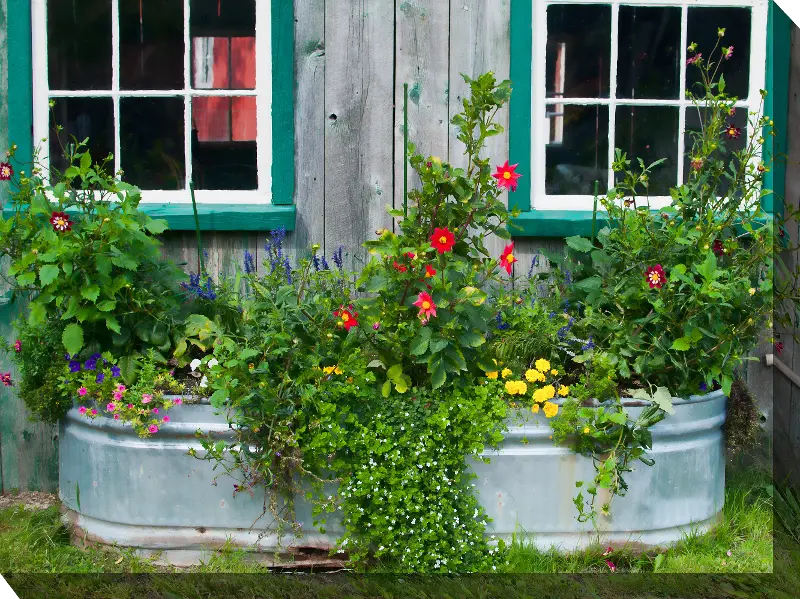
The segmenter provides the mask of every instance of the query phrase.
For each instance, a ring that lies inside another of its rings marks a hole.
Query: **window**
[[[686,64],[688,44],[695,42],[706,55],[717,41],[717,26],[726,29],[723,45],[734,45],[734,58],[720,66],[730,94],[738,97],[735,125],[746,130],[747,110],[757,110],[762,102],[759,90],[765,87],[768,0],[531,0],[512,4],[512,75],[516,98],[512,96],[512,161],[530,161],[530,184],[518,190],[530,198],[513,198],[523,211],[592,211],[595,181],[601,194],[615,184],[611,168],[615,147],[648,163],[667,158],[650,179],[650,206],[659,207],[670,203],[669,189],[688,178],[687,131],[700,126],[698,111],[685,96],[696,80],[694,70]],[[514,24],[516,18],[528,19],[530,30]],[[531,62],[526,65],[516,54],[527,52]],[[530,96],[518,92],[521,85],[530,85]],[[519,41],[529,37],[527,48]],[[529,140],[519,140],[530,131]],[[527,110],[519,104],[529,102]]]
[[[43,158],[56,168],[64,168],[61,147],[74,136],[80,140],[88,137],[95,160],[113,153],[115,170],[123,169],[125,180],[143,189],[143,203],[190,203],[189,182],[193,183],[198,203],[269,204],[272,199],[272,49],[271,2],[258,0],[40,0],[33,2],[34,139],[48,139]],[[64,128],[59,134],[55,129],[56,123]]]

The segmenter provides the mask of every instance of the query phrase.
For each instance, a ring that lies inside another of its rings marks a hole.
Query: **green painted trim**
[[[508,228],[513,237],[522,236],[548,238],[562,238],[577,235],[589,237],[592,231],[593,210],[531,210],[521,213],[517,218],[512,218]],[[597,213],[596,229],[600,230],[609,224],[601,211]]]
[[[273,204],[294,204],[295,147],[294,130],[294,2],[283,0],[271,0],[272,80],[272,200]]]
[[[531,68],[533,3],[529,0],[511,0],[510,42],[510,75],[513,87],[513,92],[510,107],[509,151],[510,161],[524,165],[522,171],[523,177],[519,178],[516,192],[509,195],[509,208],[515,207],[525,212],[531,210],[531,175],[529,171],[531,166],[531,115],[532,73]]]
[[[9,144],[16,144],[18,148],[15,157],[14,169],[30,171],[30,164],[33,154],[32,47],[31,0],[7,0],[7,42],[8,64],[8,96]]]
[[[775,136],[767,136],[764,148],[765,155],[773,160],[770,171],[764,176],[764,188],[774,191],[763,199],[763,206],[766,212],[783,214],[783,200],[785,196],[785,180],[788,151],[787,138],[789,102],[789,88],[792,22],[780,7],[774,2],[770,2],[767,38],[767,56],[766,89],[768,93],[764,105],[765,114],[771,117],[774,123]]]
[[[197,209],[200,229],[208,231],[268,231],[282,227],[288,231],[293,231],[295,227],[296,207],[292,205],[246,204],[237,205],[225,204],[198,204]],[[179,231],[196,231],[195,216],[192,204],[155,204],[141,203],[138,208],[153,218],[166,219],[170,230]],[[14,214],[14,210],[7,208],[3,212],[3,217],[8,218]]]

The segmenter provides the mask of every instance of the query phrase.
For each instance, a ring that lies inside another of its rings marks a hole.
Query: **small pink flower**
[[[165,416],[162,420],[162,422],[167,423],[171,420],[169,416]]]
[[[133,409],[134,407],[134,405],[130,403],[126,405],[128,409]]]
[[[375,322],[373,325],[373,330],[378,331],[380,327],[380,323],[379,322]]]
[[[152,395],[150,394],[143,394],[142,397],[142,403],[145,404],[150,403],[152,400]]]
[[[732,555],[732,551],[730,550],[728,550],[726,554],[729,557],[733,556]]]
[[[606,565],[608,566],[612,573],[615,573],[616,571],[616,567],[610,560],[606,560]]]
[[[608,546],[602,554],[603,557],[605,557],[609,555],[613,552],[613,548],[610,546]]]
[[[120,415],[118,414],[114,414],[113,418],[115,419],[113,420],[118,420],[120,419]]]
[[[16,340],[14,344],[14,349],[17,353],[21,352],[22,346],[21,347],[21,342],[20,340]]]
[[[79,414],[84,415],[87,413],[87,409],[85,406],[81,406],[78,408]]]
[[[95,416],[98,414],[98,410],[96,409],[92,409],[91,412],[92,415]]]
[[[174,404],[177,405],[178,405],[182,404],[182,400],[181,398],[177,398],[174,400]]]
[[[687,58],[686,64],[689,65],[697,63],[702,60],[702,53],[697,53],[696,55],[688,59]]]
[[[117,391],[121,393],[124,393],[126,390],[126,386],[121,384],[117,386]]]
[[[158,409],[157,407],[152,409],[152,413],[157,414],[159,413],[159,407]]]
[[[108,403],[106,409],[110,412],[114,412],[116,409],[116,407],[114,403]]]
[[[80,396],[84,396],[87,395],[88,391],[88,390],[86,387],[82,386],[78,389],[78,393]]]
[[[113,397],[114,400],[119,401],[121,400],[123,396],[122,393],[117,391],[118,392],[114,392]]]
[[[723,48],[723,50],[722,55],[725,60],[729,60],[732,58],[734,50],[734,46],[732,44],[731,46],[727,48]]]
[[[158,432],[158,426],[155,424],[151,424],[150,426],[149,424],[148,431],[152,434],[154,434]]]

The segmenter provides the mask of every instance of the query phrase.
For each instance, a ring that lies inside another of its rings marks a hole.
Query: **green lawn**
[[[187,599],[191,597],[291,597],[297,599],[321,597],[364,598],[448,596],[481,599],[492,597],[643,598],[672,597],[794,599],[800,586],[800,546],[777,526],[773,535],[772,501],[767,487],[772,483],[766,475],[753,470],[730,474],[723,522],[708,534],[688,537],[656,559],[659,552],[637,555],[624,549],[602,557],[602,547],[566,555],[513,545],[507,572],[531,574],[527,576],[482,575],[462,577],[400,577],[385,575],[358,577],[344,573],[309,576],[267,574],[267,568],[248,561],[243,551],[223,551],[206,564],[190,569],[161,568],[126,551],[93,549],[84,551],[70,545],[68,531],[60,524],[58,508],[32,512],[17,506],[0,511],[0,570],[4,573],[82,573],[90,576],[46,577],[21,574],[6,576],[22,597],[63,597],[84,599],[97,597]],[[661,573],[714,573],[714,576],[665,576]],[[164,576],[174,572],[201,574],[196,576]],[[605,560],[611,560],[618,570],[611,574]],[[102,572],[113,576],[91,576]]]

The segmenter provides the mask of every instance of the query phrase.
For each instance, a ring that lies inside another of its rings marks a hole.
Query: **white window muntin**
[[[550,120],[546,115],[547,110],[563,110],[564,105],[599,105],[609,107],[608,189],[614,186],[614,174],[610,167],[614,160],[616,106],[662,106],[679,108],[678,137],[677,183],[684,179],[685,130],[686,108],[693,106],[692,101],[686,99],[686,69],[687,49],[688,9],[697,7],[752,8],[748,98],[737,101],[736,106],[748,110],[757,110],[761,103],[760,90],[765,88],[766,43],[769,0],[533,0],[532,79],[531,144],[531,208],[538,210],[591,210],[593,206],[593,195],[547,195],[545,188],[546,170],[545,149],[550,137]],[[566,4],[597,4],[611,6],[611,48],[609,98],[546,98],[547,6]],[[676,100],[617,98],[618,38],[619,6],[676,7],[681,8],[681,48],[679,94]],[[657,208],[669,205],[672,200],[669,196],[650,196],[650,207]]]
[[[189,184],[192,180],[192,98],[207,96],[242,97],[256,97],[257,132],[256,137],[257,151],[258,190],[195,190],[195,197],[198,202],[213,204],[271,204],[272,125],[271,120],[272,93],[271,66],[272,54],[270,1],[255,1],[256,17],[256,80],[254,89],[235,90],[192,88],[190,22],[190,0],[183,0],[184,29],[184,88],[173,90],[122,90],[120,86],[119,31],[118,0],[112,1],[112,90],[50,90],[48,79],[47,16],[46,0],[32,0],[33,100],[34,139],[38,143],[49,138],[49,99],[54,98],[86,97],[111,98],[113,103],[115,144],[114,159],[114,172],[120,170],[120,152],[121,148],[119,110],[121,97],[182,97],[184,101],[184,132],[185,188],[180,190],[142,190],[142,203],[191,203]],[[49,166],[48,144],[43,142],[39,158],[43,165]]]

